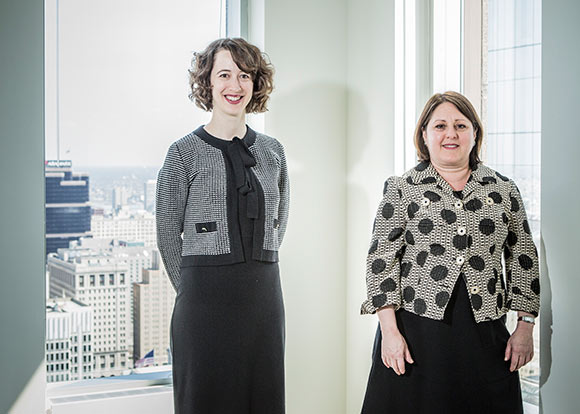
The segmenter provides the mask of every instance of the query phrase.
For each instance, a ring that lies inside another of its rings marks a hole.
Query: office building
[[[89,175],[82,173],[76,173],[72,171],[72,161],[46,161],[45,166],[46,238],[46,253],[53,253],[59,248],[65,248],[69,246],[69,242],[84,237],[90,236],[91,214],[89,202]]]
[[[129,340],[131,333],[129,328],[130,314],[130,290],[128,273],[131,267],[125,262],[120,261],[110,252],[103,250],[97,250],[73,244],[71,249],[62,249],[48,255],[47,263],[49,274],[50,297],[72,297],[92,307],[93,311],[93,327],[94,377],[101,377],[121,374],[127,368],[130,355]]]
[[[157,180],[149,179],[144,184],[144,208],[146,211],[154,213],[155,211],[155,206],[156,188]]]
[[[155,216],[149,212],[140,211],[138,212],[130,212],[126,210],[120,210],[118,214],[113,216],[107,216],[103,214],[94,214],[91,219],[91,227],[92,235],[96,238],[112,239],[121,240],[131,243],[136,242],[143,242],[144,246],[149,247],[156,247],[156,227]]]
[[[127,310],[123,314],[126,320],[123,326],[125,335],[122,344],[126,346],[130,359],[133,353],[133,297],[132,292],[133,284],[141,281],[143,269],[147,269],[152,266],[154,258],[152,248],[143,247],[143,243],[131,243],[110,239],[88,238],[71,243],[70,249],[61,249],[58,253],[66,257],[77,257],[91,258],[89,261],[100,260],[120,269],[124,269],[123,276],[126,294],[125,306]],[[69,287],[70,283],[61,284],[58,278],[52,277],[49,283],[50,295],[54,297],[64,294],[73,294]],[[49,263],[54,262],[54,257],[49,257]],[[55,270],[51,271],[54,275]]]
[[[46,364],[47,382],[69,381],[93,378],[93,366],[94,360],[92,336],[93,324],[93,315],[92,308],[77,300],[69,298],[55,298],[47,301],[46,310]]]
[[[164,267],[159,259],[159,255],[156,251],[153,268],[143,271],[143,281],[135,284],[133,288],[134,318],[134,360],[141,358],[154,349],[154,365],[168,364],[168,353],[171,316],[175,299],[175,292],[170,282]]]
[[[129,190],[125,187],[115,187],[112,191],[112,208],[114,212],[120,209],[124,206],[128,204],[129,194]]]

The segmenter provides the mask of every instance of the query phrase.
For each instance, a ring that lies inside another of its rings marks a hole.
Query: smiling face
[[[213,111],[222,114],[232,116],[241,116],[245,115],[245,109],[252,98],[253,90],[253,83],[251,75],[240,70],[234,61],[230,52],[223,49],[216,53],[210,77],[210,81],[212,86],[212,95]]]
[[[449,102],[444,102],[435,108],[427,125],[422,132],[423,139],[428,149],[431,162],[437,167],[450,168],[462,168],[468,166],[470,153],[475,143],[475,131],[472,124],[467,117],[460,112],[455,105]]]

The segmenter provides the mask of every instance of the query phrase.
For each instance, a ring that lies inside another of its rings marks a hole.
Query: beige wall
[[[359,0],[349,0],[347,51],[348,49],[348,98],[347,179],[347,249],[345,253],[347,269],[347,292],[344,318],[347,328],[346,342],[347,346],[346,371],[347,402],[345,413],[356,413],[360,411],[370,367],[372,344],[378,320],[375,315],[359,316],[361,301],[366,298],[365,279],[365,261],[369,246],[373,220],[382,195],[383,184],[387,177],[394,174],[394,29],[394,0],[374,0],[365,2],[365,7],[361,7]]]
[[[265,131],[284,142],[289,160],[292,192],[290,222],[282,253],[281,266],[287,314],[287,382],[288,414],[318,414],[357,413],[360,409],[370,365],[370,356],[376,321],[374,316],[359,317],[360,305],[365,296],[364,265],[374,215],[380,199],[384,179],[393,173],[393,134],[394,40],[393,19],[394,1],[368,0],[362,8],[360,1],[301,1],[295,2],[254,0],[250,5],[250,33],[250,40],[264,47],[276,68],[276,86],[269,112],[265,115]]]
[[[287,413],[343,413],[345,400],[345,317],[346,273],[344,256],[346,239],[346,191],[345,187],[347,94],[346,87],[346,1],[326,0],[315,1],[303,0],[290,1],[274,0],[265,2],[264,46],[276,68],[275,91],[265,121],[265,132],[277,138],[285,145],[289,164],[291,184],[291,207],[288,229],[282,250],[280,263],[286,309],[286,343]]]

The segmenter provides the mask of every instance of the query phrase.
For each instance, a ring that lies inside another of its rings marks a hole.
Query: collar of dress
[[[440,175],[429,161],[423,161],[410,170],[406,172],[403,177],[409,185],[417,185],[434,184],[447,193],[452,194],[455,192],[446,180]],[[472,171],[470,176],[464,188],[461,192],[465,195],[469,194],[479,185],[484,186],[490,184],[496,184],[498,180],[505,181],[509,181],[509,179],[486,166],[482,163],[478,163]]]

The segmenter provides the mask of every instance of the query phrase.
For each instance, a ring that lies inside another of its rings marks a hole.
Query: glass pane
[[[47,381],[78,380],[129,374],[136,362],[154,349],[154,356],[141,365],[165,365],[169,363],[169,325],[174,293],[155,249],[155,227],[154,204],[156,176],[170,144],[207,121],[210,117],[188,99],[188,70],[193,52],[202,49],[211,41],[221,36],[225,1],[173,0],[166,2],[151,0],[98,1],[80,0],[47,0],[45,8],[46,46],[46,210],[48,299],[47,304],[47,351],[48,371],[60,371],[60,375],[47,375]],[[53,344],[59,349],[71,349],[67,353],[53,351]],[[154,283],[155,295],[146,294]],[[163,301],[144,300],[150,295]],[[143,311],[150,316],[141,319]]]
[[[541,109],[541,13],[541,0],[488,0],[488,113],[486,159],[488,165],[514,180],[521,191],[536,245],[539,246],[540,216],[540,167]],[[534,337],[535,358],[520,370],[523,396],[527,413],[538,413],[539,395],[539,323],[536,323]],[[510,313],[508,323],[514,325],[515,314]]]

